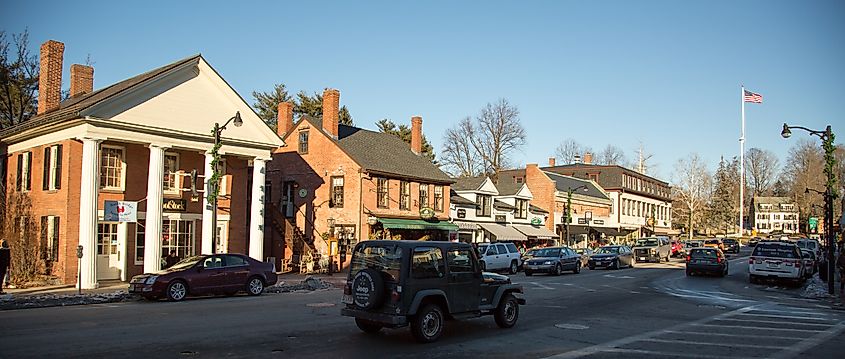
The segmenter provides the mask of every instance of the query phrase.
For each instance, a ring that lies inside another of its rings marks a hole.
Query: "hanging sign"
[[[137,202],[133,201],[112,201],[108,200],[104,202],[104,216],[103,220],[107,222],[137,222]]]
[[[425,220],[426,220],[430,219],[434,217],[434,210],[430,207],[424,207],[420,209],[420,217]]]
[[[182,199],[165,199],[161,208],[165,211],[186,212],[186,201]]]
[[[542,223],[542,219],[538,217],[534,217],[533,219],[532,217],[531,224],[533,226],[540,226]]]

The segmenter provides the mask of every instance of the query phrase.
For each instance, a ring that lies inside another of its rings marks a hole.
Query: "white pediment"
[[[480,187],[479,186],[478,192],[482,192],[486,194],[491,194],[498,195],[498,190],[497,188],[493,182],[489,177],[486,177],[484,181]]]
[[[145,82],[142,86],[136,86],[111,99],[107,99],[89,109],[84,115],[113,122],[118,125],[156,131],[164,135],[198,136],[205,137],[211,142],[214,123],[222,125],[239,112],[244,124],[238,127],[230,123],[221,134],[224,144],[227,139],[251,146],[266,148],[273,148],[284,145],[282,141],[271,128],[266,125],[243,99],[231,88],[203,58],[199,56],[199,60]]]

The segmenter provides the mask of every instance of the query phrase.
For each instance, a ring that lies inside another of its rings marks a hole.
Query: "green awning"
[[[420,220],[422,219],[403,219],[379,218],[379,222],[381,222],[384,228],[391,229],[400,229],[423,230],[429,230],[458,231],[458,226],[452,223],[444,221],[437,221],[439,222]]]

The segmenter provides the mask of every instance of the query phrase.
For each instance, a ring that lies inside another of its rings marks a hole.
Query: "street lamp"
[[[213,159],[211,165],[212,169],[212,173],[211,177],[208,181],[210,192],[208,195],[208,199],[212,206],[212,216],[211,220],[212,224],[212,230],[214,241],[212,253],[216,253],[218,245],[219,237],[217,226],[217,217],[220,175],[219,168],[219,163],[220,159],[219,150],[222,145],[221,136],[221,132],[233,121],[234,126],[239,127],[243,125],[243,121],[238,110],[235,115],[227,120],[222,127],[216,121],[213,128],[214,144],[211,153]]]
[[[582,189],[586,192],[590,189],[585,185],[581,185],[574,188],[568,188],[567,193],[567,203],[563,219],[565,226],[566,244],[569,245],[570,243],[570,238],[569,225],[571,221],[572,216],[571,215],[571,203],[572,193],[577,190]]]
[[[587,231],[587,235],[585,239],[585,249],[588,248],[589,240],[591,239],[590,232],[590,225],[592,218],[592,212],[590,211],[585,211],[585,221],[587,225],[588,229]]]
[[[827,274],[829,294],[834,295],[834,258],[835,244],[833,230],[833,201],[839,196],[836,192],[836,178],[835,174],[836,160],[833,155],[835,149],[834,144],[835,137],[829,124],[824,131],[816,131],[800,126],[789,126],[784,122],[781,134],[782,138],[789,138],[791,135],[791,129],[800,129],[818,137],[822,140],[822,147],[825,152],[825,167],[824,171],[827,177],[826,188],[823,194],[825,203],[825,235],[827,238],[828,253],[827,258]],[[804,193],[809,193],[810,189],[806,188]]]

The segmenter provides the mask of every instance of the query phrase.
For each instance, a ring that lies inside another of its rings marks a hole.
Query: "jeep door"
[[[433,289],[443,290],[444,294],[449,290],[444,286],[446,282],[446,267],[442,251],[440,248],[429,246],[419,246],[412,249],[410,256],[409,277],[406,281],[406,288],[402,292],[417,293],[422,290]]]
[[[447,293],[450,307],[453,313],[474,311],[478,309],[480,302],[479,291],[481,283],[480,271],[475,267],[474,263],[477,263],[471,248],[461,247],[449,248],[447,253],[448,285]]]

